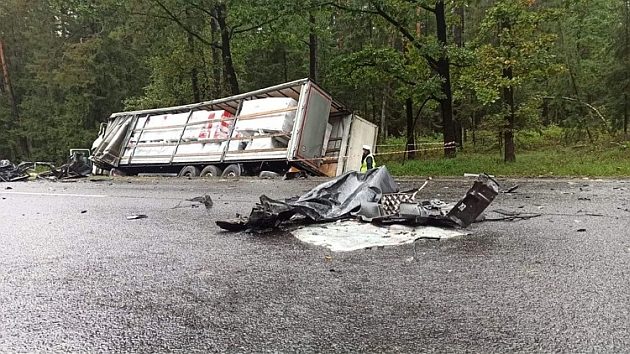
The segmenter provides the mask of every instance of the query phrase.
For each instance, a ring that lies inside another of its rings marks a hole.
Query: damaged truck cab
[[[308,78],[271,87],[226,98],[182,106],[116,113],[109,117],[107,127],[94,144],[92,160],[98,168],[106,170],[116,169],[130,175],[141,173],[176,173],[180,176],[226,176],[257,175],[264,170],[283,174],[292,167],[320,176],[337,176],[351,170],[359,170],[361,164],[362,146],[368,144],[373,146],[376,142],[378,129],[375,125],[355,115]]]

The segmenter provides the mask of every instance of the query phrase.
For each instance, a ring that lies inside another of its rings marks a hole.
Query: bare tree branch
[[[238,25],[232,28],[231,35],[238,34],[251,31],[276,21],[277,20],[284,16],[285,15],[281,15],[270,18],[261,23],[244,28],[240,29],[237,29],[243,26],[239,25]]]
[[[430,95],[424,100],[419,109],[414,120],[413,126],[415,131],[416,125],[417,127],[417,122],[423,109],[428,102],[432,100],[437,100],[434,95]]]
[[[191,0],[186,0],[186,2],[190,5],[206,14],[212,18],[212,20],[217,20],[215,13],[213,11],[209,10],[202,6],[198,3],[194,2]]]
[[[415,47],[419,50],[423,50],[423,46],[416,39],[410,31],[403,25],[395,19],[382,8],[373,2],[371,2],[375,9],[376,9],[376,13],[392,25]],[[431,57],[425,54],[421,55],[426,59],[429,65],[434,71],[438,71],[438,61]]]
[[[188,27],[172,12],[159,0],[151,0],[154,2],[167,14],[169,19],[173,21],[181,28],[204,44],[216,48],[221,48],[218,45],[209,41]]]
[[[340,5],[333,1],[330,2],[322,3],[321,6],[329,6],[345,11],[353,13],[364,13],[378,15],[378,12],[365,9],[358,9]]]
[[[415,0],[406,0],[406,2],[413,4],[422,8],[427,11],[434,13],[435,13],[436,10],[435,7],[430,7]]]

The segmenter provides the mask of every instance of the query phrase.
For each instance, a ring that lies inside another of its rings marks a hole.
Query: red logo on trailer
[[[220,118],[215,118],[218,112],[214,111],[209,113],[207,118],[208,122],[199,134],[199,139],[226,139],[228,138],[230,122],[233,115],[229,112],[223,111],[219,111],[222,113],[219,121],[214,121]]]

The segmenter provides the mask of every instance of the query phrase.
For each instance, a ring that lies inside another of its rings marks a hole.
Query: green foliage
[[[552,148],[531,152],[523,152],[515,163],[509,164],[504,164],[502,158],[484,153],[471,153],[465,152],[458,154],[457,158],[453,159],[431,158],[427,159],[387,164],[388,170],[395,175],[404,176],[461,176],[465,173],[486,173],[501,177],[570,177],[583,176],[600,177],[604,176],[613,177],[630,177],[630,165],[618,163],[627,157],[628,149],[623,147],[601,148],[578,147],[574,148]]]
[[[566,146],[601,143],[623,128],[630,92],[630,4],[625,0],[559,0],[543,1],[508,0],[446,1],[448,44],[444,46],[436,39],[436,19],[429,10],[436,1],[314,0],[305,1],[255,0],[104,0],[100,1],[4,0],[0,8],[0,40],[4,41],[19,117],[14,117],[4,81],[0,76],[0,157],[62,161],[70,148],[91,146],[101,122],[118,110],[167,106],[227,96],[231,93],[226,57],[231,58],[241,92],[309,76],[309,37],[316,37],[317,81],[335,96],[365,118],[379,124],[403,146],[406,131],[404,101],[412,96],[415,110],[428,98],[442,98],[442,82],[428,58],[449,58],[456,117],[468,136],[475,130],[478,151],[500,149],[498,134],[504,127],[506,108],[501,99],[504,88],[515,88],[517,125],[516,143],[520,151],[544,149],[556,143]],[[438,104],[430,100],[419,115],[415,133],[422,141],[439,139],[442,128]],[[224,6],[226,39],[221,36],[216,9]],[[454,42],[463,11],[465,20],[460,43]],[[24,140],[30,148],[30,156],[19,156]],[[514,79],[508,80],[502,71],[512,67]],[[390,15],[397,24],[386,19],[378,9]],[[230,46],[229,53],[223,52],[226,40]],[[406,30],[414,39],[401,35]]]

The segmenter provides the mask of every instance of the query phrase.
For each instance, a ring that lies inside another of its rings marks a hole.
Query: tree
[[[453,118],[453,99],[450,70],[451,65],[448,53],[448,28],[446,16],[446,6],[444,1],[436,1],[432,7],[428,1],[394,1],[386,4],[379,1],[371,0],[364,4],[352,7],[347,5],[345,1],[333,2],[333,6],[346,11],[367,13],[381,17],[398,31],[403,38],[408,42],[411,48],[419,53],[440,83],[440,93],[431,96],[440,104],[442,129],[445,146],[444,151],[446,157],[453,157],[457,154],[450,143],[455,142],[457,138]],[[427,42],[419,33],[415,34],[411,31],[409,13],[413,14],[418,7],[434,14],[436,25],[436,42]],[[413,115],[408,112],[406,119],[410,120]],[[409,101],[404,105],[409,108]],[[408,138],[412,134],[408,132]]]
[[[615,32],[610,49],[613,55],[613,60],[612,67],[608,75],[607,79],[609,90],[608,96],[610,100],[612,108],[618,118],[616,122],[616,126],[621,126],[625,139],[629,139],[628,130],[630,111],[630,0],[619,0],[616,7],[621,11],[614,12],[619,14],[619,18],[618,25],[614,28]]]
[[[516,157],[515,151],[514,132],[520,127],[527,126],[530,121],[538,119],[534,107],[538,106],[543,94],[527,89],[529,85],[539,85],[552,73],[557,70],[551,50],[555,36],[545,30],[543,25],[554,13],[537,7],[533,0],[499,0],[488,11],[482,23],[481,30],[475,44],[478,58],[477,64],[468,71],[468,77],[464,78],[470,87],[473,87],[480,102],[489,106],[501,98],[502,104],[498,113],[502,117],[501,132],[504,144],[504,161],[514,162]]]

